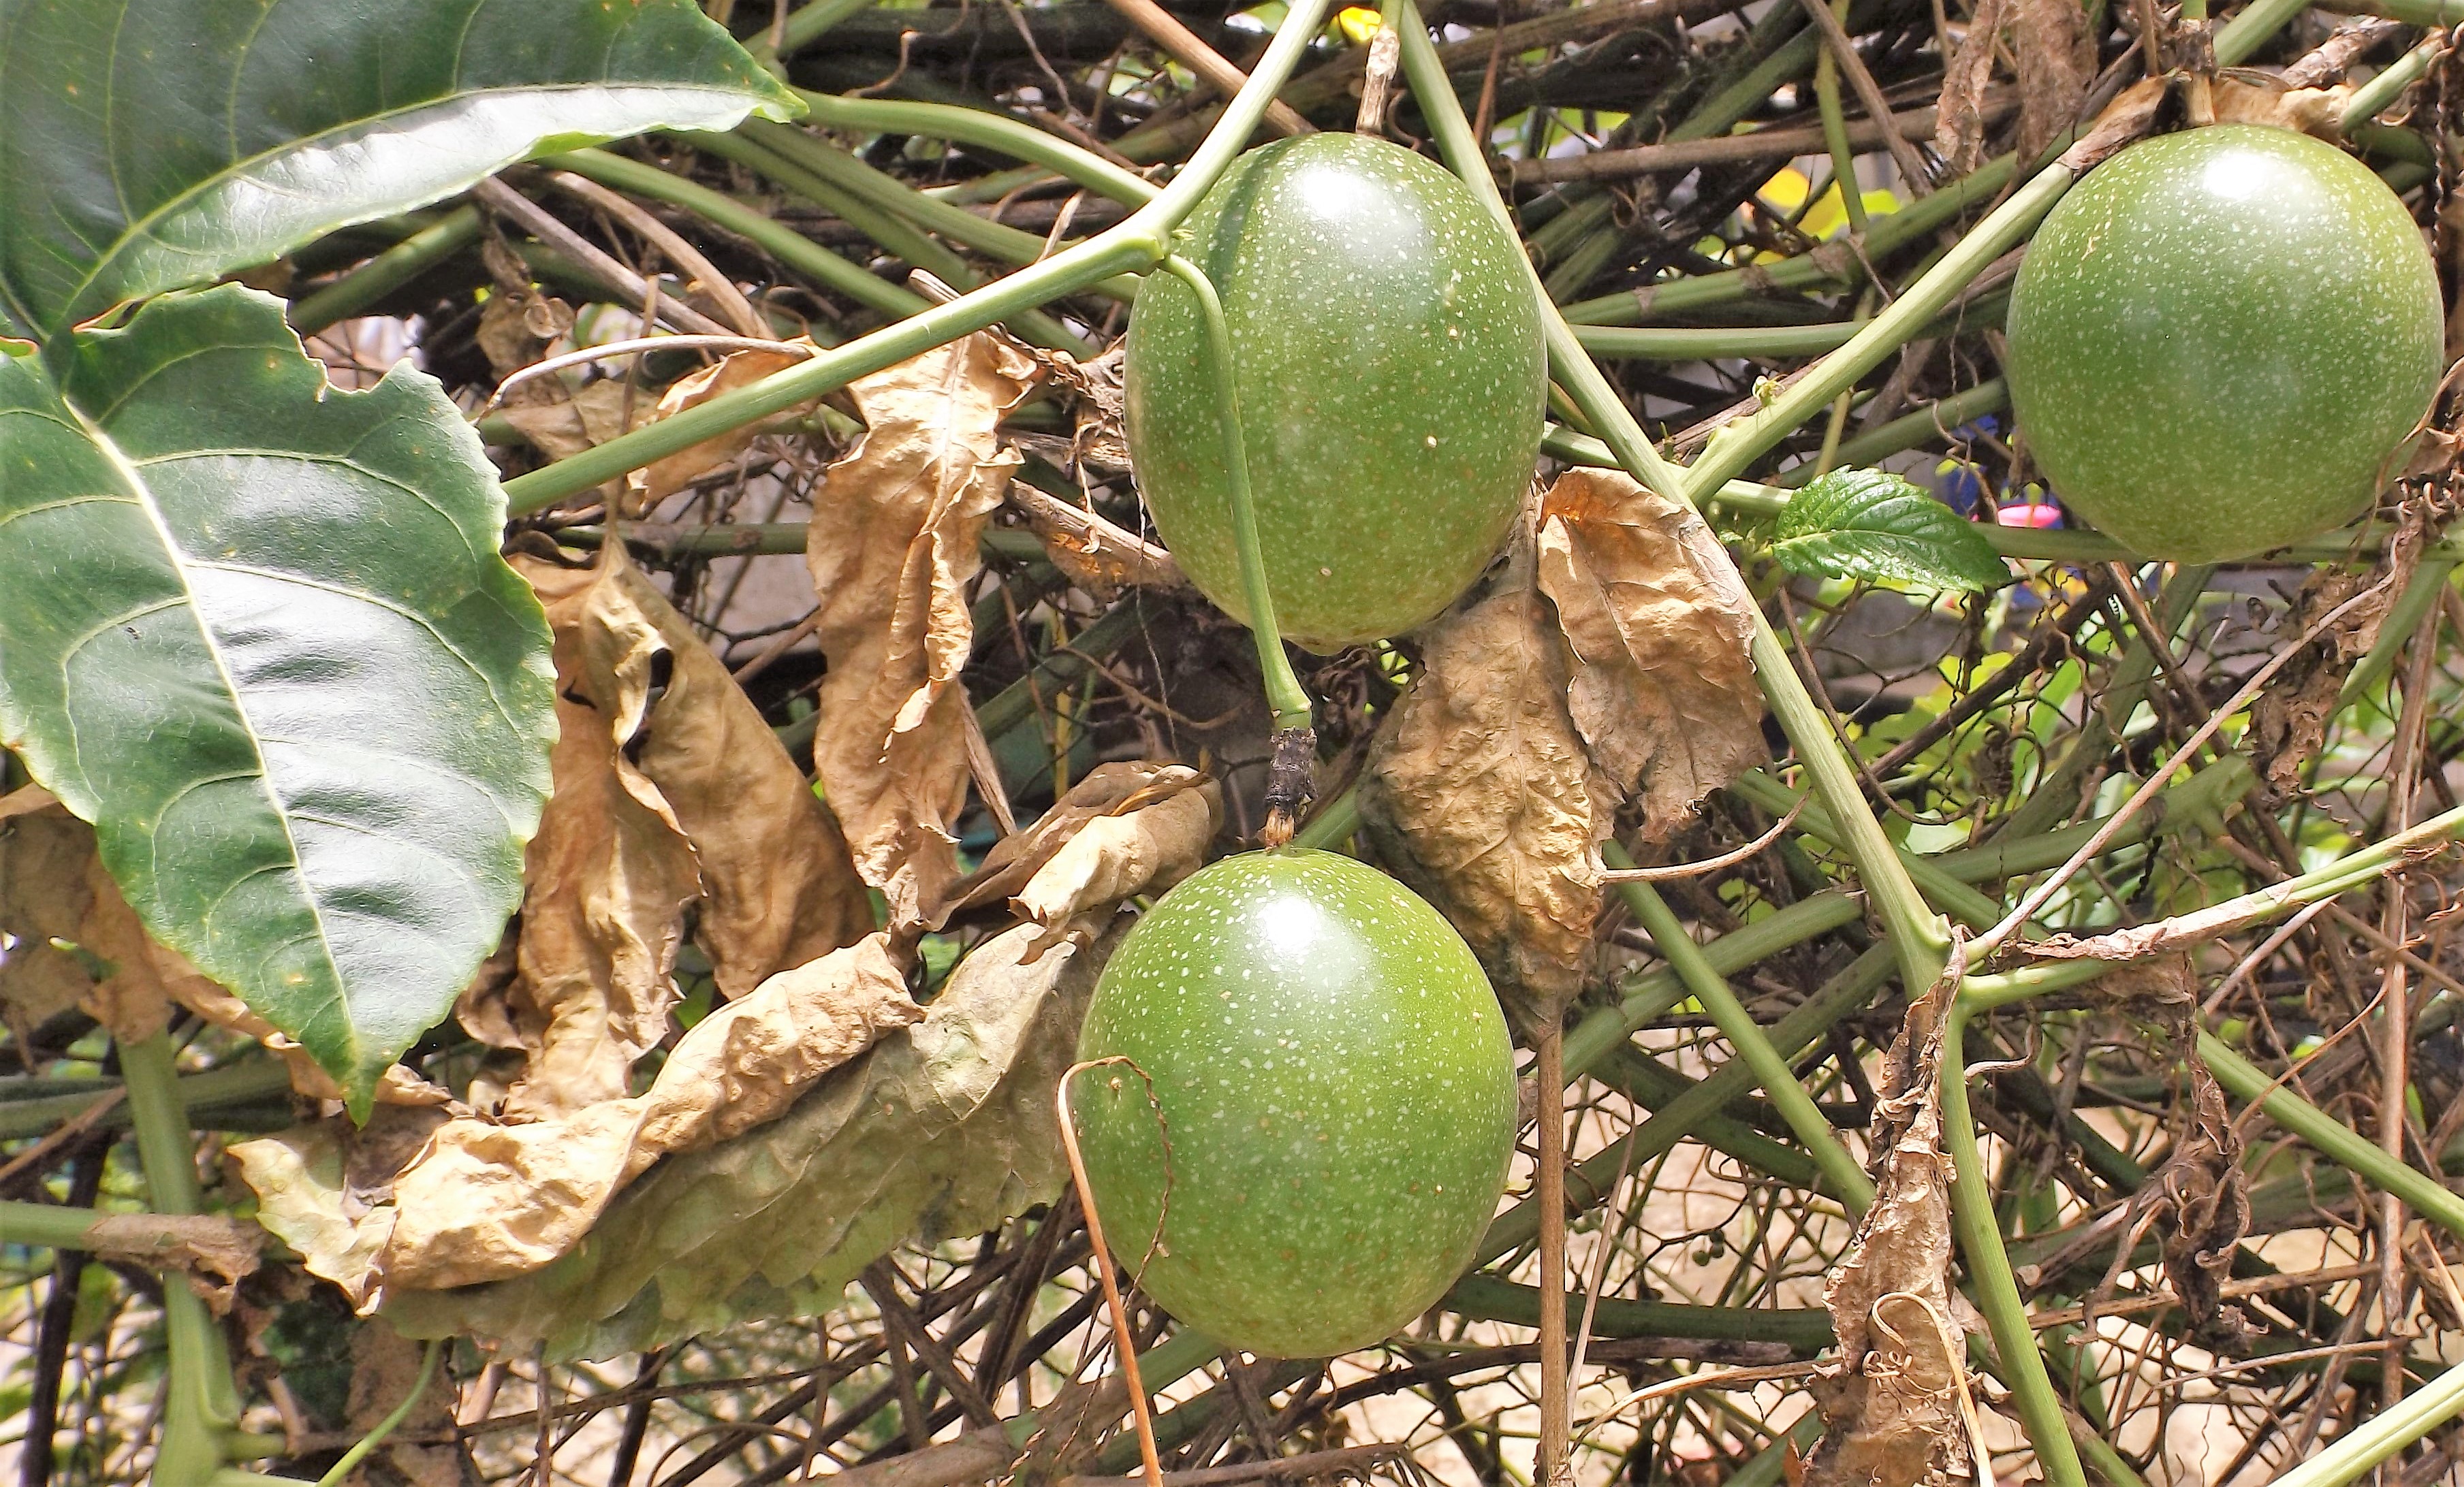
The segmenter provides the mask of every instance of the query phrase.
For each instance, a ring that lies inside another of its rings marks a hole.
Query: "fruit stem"
[[[1146,1487],[1164,1487],[1149,1404],[1140,1374],[1134,1337],[1113,1273],[1113,1267],[1082,1157],[1069,1101],[1071,1080],[1090,1067],[1126,1060],[1106,1059],[1073,1063],[1057,1082],[1055,1100],[1058,1124],[1073,1183],[1083,1212],[1138,1439]]]
[[[1315,754],[1311,703],[1289,663],[1277,623],[1259,535],[1228,323],[1215,286],[1198,266],[1177,253],[1166,256],[1161,267],[1187,285],[1198,297],[1206,337],[1208,369],[1220,401],[1223,455],[1243,591],[1275,732],[1266,796],[1267,822],[1262,836],[1268,846],[1279,846],[1289,841],[1297,818],[1311,798],[1310,770]]]

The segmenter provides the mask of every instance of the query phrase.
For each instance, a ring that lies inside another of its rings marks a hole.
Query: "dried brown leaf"
[[[516,561],[547,604],[556,645],[560,737],[551,757],[554,792],[528,853],[526,899],[509,982],[476,981],[457,1009],[466,1028],[492,1045],[522,1052],[525,1066],[504,1096],[503,1113],[518,1120],[549,1117],[629,1093],[634,1061],[666,1036],[684,911],[698,901],[695,930],[721,995],[742,996],[781,968],[803,964],[869,932],[872,915],[836,824],[722,664],[618,547],[609,547],[594,568],[576,570],[523,557]]]
[[[84,1230],[82,1247],[99,1257],[150,1269],[181,1271],[193,1289],[219,1312],[227,1310],[236,1283],[258,1269],[265,1235],[257,1225],[223,1215],[128,1214],[100,1214]]]
[[[737,350],[671,384],[659,398],[649,421],[663,420],[802,362],[817,350],[808,337],[780,342],[781,350],[752,349]],[[750,448],[759,425],[750,423],[660,459],[627,476],[627,502],[634,514],[643,514],[702,474],[733,461]]]
[[[649,396],[627,388],[622,382],[600,381],[571,392],[550,387],[539,399],[512,404],[499,409],[499,415],[520,431],[531,444],[553,459],[568,458],[649,422],[654,407]],[[629,401],[631,409],[629,425],[626,408]]]
[[[1956,1480],[1965,1476],[1970,1454],[1964,1342],[1948,1279],[1952,1255],[1949,1205],[1950,1163],[1943,1149],[1940,1072],[1944,1027],[1966,964],[1957,953],[1948,971],[1909,1007],[1906,1021],[1886,1059],[1873,1115],[1871,1148],[1878,1153],[1876,1195],[1845,1253],[1825,1277],[1825,1300],[1839,1345],[1839,1371],[1815,1389],[1830,1428],[1808,1463],[1809,1487],[1907,1487],[1925,1479]]]
[[[1978,0],[1964,36],[1947,66],[1937,100],[1935,145],[1955,177],[1974,171],[1981,159],[1984,125],[1984,97],[1991,76],[1997,38],[2018,0]]]
[[[2056,138],[2076,125],[2097,73],[2097,56],[2084,8],[2076,0],[2014,0],[2009,14],[2010,39],[2020,89],[2021,113],[2017,150],[2023,160],[2032,160]]]
[[[1453,921],[1516,1011],[1535,1026],[1552,1020],[1582,986],[1602,897],[1596,846],[1609,825],[1607,807],[1595,797],[1595,772],[1566,710],[1564,660],[1543,601],[1529,585],[1509,581],[1500,592],[1440,623],[1426,642],[1423,667],[1373,745],[1361,788],[1362,818],[1390,866]]]
[[[973,639],[965,588],[979,568],[978,541],[1019,460],[999,447],[997,422],[1024,395],[1037,369],[1031,360],[991,337],[977,335],[954,341],[849,385],[868,430],[848,455],[832,465],[815,500],[806,557],[821,603],[817,635],[828,666],[821,690],[814,757],[828,798],[853,844],[857,867],[889,900],[891,924],[909,934],[920,927],[958,876],[953,823],[963,807],[969,776],[960,710],[969,704],[958,679]]]
[[[2330,87],[2288,87],[2279,79],[2261,74],[2219,77],[2212,82],[2211,95],[2217,123],[2236,122],[2293,129],[2335,142],[2343,142],[2342,116],[2352,90],[2343,84]]]
[[[681,1039],[644,1096],[600,1102],[560,1119],[507,1126],[474,1116],[447,1122],[392,1183],[393,1222],[376,1264],[380,1288],[431,1289],[499,1279],[533,1270],[565,1253],[588,1232],[614,1194],[664,1154],[710,1146],[777,1117],[812,1081],[919,1016],[883,936],[878,934],[811,964],[775,975],[752,993],[712,1013]]]
[[[1209,845],[1221,824],[1221,785],[1187,765],[1146,762],[1107,762],[1089,772],[1036,824],[997,843],[977,871],[956,886],[936,924],[962,910],[1011,900],[1022,914],[1049,929],[1138,893],[1166,890],[1203,864]]]
[[[2387,613],[2418,565],[2421,551],[2432,535],[2431,503],[2419,499],[2406,504],[2382,562],[2365,576],[2327,565],[2307,577],[2277,628],[2286,637],[2303,636],[2323,618],[2368,589],[2377,590],[2300,650],[2275,675],[2253,705],[2249,742],[2267,798],[2279,804],[2300,790],[2302,772],[2317,754],[2353,666],[2374,646]]]
[[[1763,760],[1762,702],[1749,656],[1753,603],[1714,535],[1691,509],[1650,491],[1617,470],[1573,470],[1560,476],[1543,499],[1538,542],[1539,585],[1553,603],[1573,661],[1567,694],[1567,708],[1599,770],[1620,794],[1640,798],[1646,836],[1663,841],[1683,826],[1705,797]]]
[[[586,1245],[552,1268],[484,1286],[392,1294],[385,1312],[414,1336],[478,1334],[518,1348],[541,1343],[552,1357],[609,1357],[706,1332],[738,1318],[819,1313],[836,1306],[844,1284],[897,1243],[977,1235],[1060,1192],[1066,1184],[1053,1097],[1111,937],[1072,935],[1038,955],[1039,928],[1023,924],[979,947],[961,962],[918,1023],[888,1034],[867,1053],[823,1077],[779,1120],[714,1147],[666,1159],[617,1198]]]

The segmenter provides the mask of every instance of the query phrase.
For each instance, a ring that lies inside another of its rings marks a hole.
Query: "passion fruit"
[[[1069,1092],[1090,1187],[1114,1256],[1172,1315],[1222,1343],[1272,1357],[1328,1357],[1387,1338],[1439,1300],[1470,1263],[1501,1195],[1518,1122],[1511,1042],[1497,1000],[1467,946],[1437,911],[1386,875],[1335,853],[1286,848],[1224,858],[1172,888],[1126,935],[1100,976],[1081,1036],[1081,1060],[1114,1060],[1079,1073]]]
[[[2281,128],[2229,123],[2143,141],[2098,166],[2062,199],[2035,234],[2013,289],[2007,318],[2008,378],[2020,432],[2056,492],[2074,513],[2139,555],[2185,562],[2238,558],[2320,534],[2361,514],[2388,481],[2441,377],[2443,332],[2439,286],[2420,232],[2403,203],[2361,163],[2321,141]]]
[[[1478,579],[1520,509],[1536,462],[1547,391],[1543,325],[1516,244],[1460,181],[1418,154],[1367,135],[1330,132],[1275,142],[1240,157],[1187,221],[1185,254],[1212,279],[1225,310],[1265,567],[1282,635],[1319,652],[1400,633],[1431,620]],[[1126,434],[1137,480],[1164,542],[1198,587],[1235,618],[1249,619],[1239,575],[1216,392],[1197,294],[1172,273],[1151,273],[1133,303],[1125,354]]]

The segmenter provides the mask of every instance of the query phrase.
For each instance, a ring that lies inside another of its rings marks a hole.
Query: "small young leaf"
[[[1990,590],[2010,581],[2007,566],[1973,525],[1903,478],[1887,471],[1851,469],[1826,472],[1798,492],[1779,516],[1772,554],[1790,571],[1820,577],[1883,580],[1934,590]]]

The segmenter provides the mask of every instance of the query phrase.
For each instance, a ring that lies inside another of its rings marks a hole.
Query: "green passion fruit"
[[[1462,183],[1429,161],[1381,139],[1334,131],[1275,142],[1240,157],[1187,221],[1185,253],[1213,282],[1225,309],[1263,557],[1281,633],[1318,652],[1401,633],[1432,619],[1477,579],[1513,521],[1535,468],[1547,392],[1544,330],[1517,245]],[[1125,355],[1126,433],[1137,479],[1163,540],[1199,590],[1237,619],[1249,620],[1239,575],[1217,394],[1197,295],[1178,277],[1150,273],[1133,304]]]
[[[2285,129],[2229,123],[2145,140],[2097,167],[2064,197],[2035,234],[2014,286],[2007,319],[2009,383],[2020,433],[2056,492],[2079,515],[2138,555],[2180,561],[2230,560],[2314,536],[2359,514],[2383,487],[2437,385],[2443,361],[2440,290],[2420,232],[2401,201],[2364,165],[2327,143]]]
[[[1471,1261],[1501,1195],[1518,1121],[1510,1038],[1495,996],[1467,946],[1437,911],[1386,875],[1335,853],[1287,848],[1224,858],[1172,888],[1127,934],[1100,975],[1079,1042],[1081,1060],[1118,1060],[1078,1073],[1069,1092],[1090,1188],[1113,1255],[1167,1311],[1220,1342],[1274,1358],[1330,1356],[1389,1337],[1440,1299]]]

